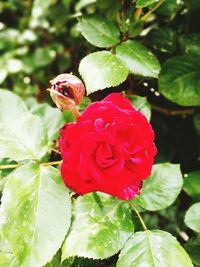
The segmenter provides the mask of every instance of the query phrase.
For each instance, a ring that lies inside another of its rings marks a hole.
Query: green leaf
[[[75,5],[75,9],[77,12],[86,7],[89,5],[93,4],[97,2],[97,0],[79,0]]]
[[[70,225],[70,201],[68,191],[64,185],[57,169],[50,167],[44,167],[30,163],[19,168],[14,172],[11,173],[4,189],[2,199],[2,203],[0,211],[1,225],[1,233],[4,239],[7,240],[11,249],[16,256],[20,267],[38,267],[42,266],[51,260],[61,246],[62,243]]]
[[[195,231],[200,233],[200,202],[197,203],[192,205],[187,211],[185,217],[185,224],[190,228]]]
[[[200,201],[200,171],[195,171],[188,174],[187,175],[184,179],[184,183],[183,188],[184,190],[187,194],[195,199]]]
[[[140,43],[136,41],[132,41],[128,40],[128,41],[124,42],[116,48],[116,53],[125,63],[128,67],[131,73],[138,75],[140,75],[146,77],[152,77],[157,78],[160,70],[160,66],[159,62],[155,56],[154,57],[153,53]]]
[[[15,257],[9,248],[7,243],[3,240],[1,236],[0,237],[0,266],[3,267],[18,267],[17,261]]]
[[[188,55],[183,56],[179,56],[169,59],[164,65],[161,71],[159,78],[159,91],[168,99],[180,105],[187,106],[195,106],[200,105],[200,89],[199,91],[200,83],[200,56]]]
[[[183,5],[183,2],[182,1],[172,0],[166,0],[156,11],[159,15],[170,18],[171,19],[173,19],[178,11],[180,10]]]
[[[141,194],[136,197],[133,201],[140,205],[144,209],[153,211],[163,209],[171,205],[175,200],[179,194],[182,188],[183,182],[182,175],[180,171],[180,166],[176,164],[164,163],[154,165],[151,176],[146,180],[144,182],[143,186],[141,190]]]
[[[144,97],[133,95],[129,95],[125,96],[128,97],[133,105],[135,109],[139,110],[139,111],[145,115],[148,121],[150,120],[151,116],[151,108],[149,103],[148,102],[146,97]]]
[[[164,27],[156,28],[151,30],[148,34],[147,36],[148,44],[155,49],[163,53],[173,53],[176,48],[176,35],[174,31],[170,28]]]
[[[178,242],[175,237],[168,233],[163,231],[158,230],[150,231],[149,230],[144,232],[138,232],[131,237],[125,245],[122,250],[119,256],[119,259],[117,263],[117,267],[150,267],[175,267],[173,266],[180,267],[194,267],[189,257],[185,251]]]
[[[137,7],[141,8],[149,6],[152,4],[157,3],[160,1],[158,0],[137,0],[136,4],[136,8]]]
[[[74,256],[84,257],[96,259],[100,259],[107,258],[117,253],[121,248],[134,230],[134,226],[131,217],[131,212],[127,203],[120,201],[113,197],[102,193],[91,193],[78,198],[75,203],[73,213],[73,223],[69,233],[64,243],[62,250],[62,260]]]
[[[51,142],[55,141],[59,136],[59,130],[65,123],[65,121],[64,116],[62,112],[56,108],[54,108],[49,105],[45,103],[41,104],[39,104],[37,105],[32,107],[31,112],[37,115],[41,118],[46,129],[48,134],[48,140]]]
[[[0,90],[0,148],[0,157],[7,157],[12,159],[16,161],[28,159],[32,159],[39,160],[45,155],[48,150],[47,143],[48,142],[46,130],[45,130],[39,117],[34,115],[29,112],[26,106],[20,98],[14,94],[6,90]]]
[[[109,87],[116,86],[125,81],[128,75],[128,69],[121,60],[120,58],[110,52],[106,51],[101,51],[99,52],[91,53],[81,60],[79,67],[79,71],[82,77],[85,82],[87,91],[87,94]]]
[[[182,53],[198,55],[200,56],[200,34],[198,33],[192,33],[185,35],[181,36],[179,40],[181,48],[181,50],[184,52]]]
[[[194,264],[197,264],[195,265],[200,266],[200,253],[199,255],[200,247],[200,235],[197,235],[197,237],[189,239],[189,240],[185,246],[185,248],[187,252],[190,256]]]
[[[100,47],[108,47],[114,45],[116,45],[119,41],[119,36],[120,34],[118,30],[115,25],[104,17],[99,16],[95,15],[88,15],[90,16],[85,16],[79,19],[78,25],[78,29],[81,33],[87,40],[89,42],[95,46]]]

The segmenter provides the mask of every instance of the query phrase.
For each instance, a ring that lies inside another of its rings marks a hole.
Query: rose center
[[[106,168],[112,166],[116,161],[117,160],[114,155],[112,147],[108,144],[102,143],[100,144],[99,144],[96,150],[95,157],[96,157],[96,161],[99,166],[103,168]]]

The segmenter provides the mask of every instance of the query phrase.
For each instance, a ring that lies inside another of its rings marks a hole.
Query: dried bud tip
[[[65,73],[66,74],[61,74],[57,76],[57,77],[50,81],[51,85],[51,89],[46,89],[51,92],[50,93],[51,96],[57,107],[63,111],[66,110],[72,110],[78,105],[82,102],[84,94],[85,94],[85,88],[81,80],[75,76],[74,75]]]

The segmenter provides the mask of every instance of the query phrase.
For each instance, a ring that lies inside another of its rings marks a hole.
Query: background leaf
[[[14,172],[11,173],[4,189],[2,198],[2,202],[0,211],[1,223],[1,232],[4,239],[8,241],[9,246],[17,258],[20,266],[39,267],[49,262],[60,247],[70,225],[70,201],[67,188],[63,184],[62,180],[57,169],[50,167],[41,167],[35,164],[30,163],[19,168]]]
[[[197,235],[196,237],[189,239],[189,240],[185,246],[185,248],[187,252],[190,256],[194,264],[197,264],[195,265],[200,266],[200,257],[199,253],[200,249],[200,235]]]
[[[138,232],[131,237],[125,245],[121,252],[120,251],[119,259],[117,263],[117,267],[137,267],[141,266],[150,267],[175,267],[173,266],[180,267],[193,267],[192,262],[187,254],[175,238],[170,234],[164,231],[154,230],[155,231]]]
[[[27,109],[25,105],[21,99],[17,96],[10,92],[6,90],[0,90],[0,148],[0,157],[7,157],[17,161],[21,160],[30,159],[34,159],[38,160],[42,158],[46,153],[48,149],[47,144],[48,143],[46,130],[45,130],[39,117],[31,114]]]
[[[200,77],[199,79],[200,71],[200,57],[192,55],[187,55],[183,56],[179,56],[169,59],[164,65],[161,71],[159,78],[159,91],[168,99],[180,105],[187,106],[196,106],[200,105],[200,92],[198,89],[200,86]]]
[[[45,103],[42,104],[36,105],[34,105],[34,106],[30,111],[35,114],[39,116],[42,120],[45,127],[47,131],[48,137],[49,142],[52,142],[58,139],[59,135],[59,129],[62,128],[65,123],[65,120],[64,115],[59,109],[51,107],[51,106]]]
[[[118,200],[111,196],[101,193],[91,193],[78,198],[74,203],[73,220],[72,226],[63,246],[62,253],[62,260],[73,256],[86,257],[96,259],[101,259],[109,257],[117,253],[121,249],[125,242],[134,230],[134,226],[132,222],[130,209],[128,204]]]
[[[200,202],[195,204],[194,204],[190,207],[186,213],[185,218],[185,224],[190,228],[195,231],[200,233]]]
[[[142,97],[134,95],[131,96],[127,95],[127,96],[130,100],[133,105],[134,108],[138,110],[142,113],[143,113],[149,122],[151,115],[151,108],[149,103],[148,102],[146,97]]]
[[[136,41],[132,41],[128,40],[129,41],[124,42],[116,48],[116,53],[124,62],[128,67],[131,73],[139,75],[146,77],[152,77],[157,78],[160,70],[160,66],[159,62],[155,56],[154,57],[153,53],[140,43]]]
[[[136,7],[142,7],[140,8],[146,7],[152,4],[157,3],[160,1],[158,0],[137,0]]]
[[[81,61],[79,67],[79,71],[86,85],[87,93],[88,94],[99,90],[118,85],[124,81],[127,78],[128,74],[128,70],[127,68],[121,60],[115,55],[110,52],[106,51],[102,51],[100,52],[96,52],[88,55],[84,58]]]
[[[167,163],[163,163],[161,164],[157,164],[153,166],[152,172],[151,176],[147,178],[144,182],[141,192],[133,201],[140,205],[143,208],[147,210],[153,210],[151,211],[163,209],[171,205],[175,200],[179,194],[182,188],[183,182],[182,176],[179,165]]]
[[[181,48],[182,52],[188,54],[200,55],[200,34],[198,33],[192,33],[188,34],[181,36],[179,40]]]
[[[187,194],[195,199],[200,201],[200,171],[195,171],[190,173],[185,176],[184,181],[183,189]]]
[[[119,41],[119,31],[115,25],[110,21],[105,19],[105,17],[97,16],[98,15],[93,16],[89,15],[91,16],[85,16],[79,19],[78,26],[77,24],[78,29],[81,33],[87,40],[89,42],[95,46],[100,47],[108,47],[117,44]]]

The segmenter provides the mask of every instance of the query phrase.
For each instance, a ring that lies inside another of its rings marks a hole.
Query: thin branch
[[[168,116],[178,116],[176,115],[181,116],[192,115],[194,113],[194,109],[193,108],[180,110],[172,110],[159,107],[151,104],[151,107],[152,109],[161,113]]]
[[[160,0],[157,5],[147,12],[141,19],[144,21],[146,21],[156,9],[157,9],[166,1],[164,0]]]
[[[0,170],[10,169],[14,169],[23,165],[24,164],[11,164],[9,165],[0,165]],[[62,161],[54,161],[52,162],[40,163],[41,166],[46,166],[57,165],[61,164]]]
[[[54,148],[51,148],[51,152],[52,151],[56,153],[61,155],[61,152],[58,150]]]
[[[135,206],[132,201],[128,201],[128,202],[132,209],[137,215],[142,225],[144,230],[147,231],[148,231],[148,229],[142,217],[139,212]]]

